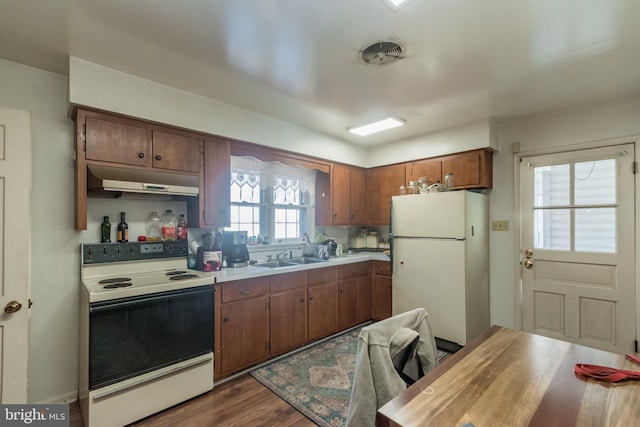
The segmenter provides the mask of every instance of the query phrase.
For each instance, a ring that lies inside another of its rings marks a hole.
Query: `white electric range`
[[[187,269],[188,241],[160,241],[81,245],[81,316],[79,393],[84,422],[87,427],[120,426],[130,423],[212,389],[213,385],[214,281],[212,276],[202,272]]]

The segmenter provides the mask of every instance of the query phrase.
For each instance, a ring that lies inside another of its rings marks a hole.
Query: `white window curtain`
[[[266,162],[250,157],[241,157],[231,156],[231,185],[240,188],[240,201],[252,203],[267,202],[259,199],[261,190],[271,189],[275,199],[269,202],[280,204],[289,204],[307,206],[311,206],[315,198],[315,185],[316,171],[296,166],[290,166],[275,162]]]

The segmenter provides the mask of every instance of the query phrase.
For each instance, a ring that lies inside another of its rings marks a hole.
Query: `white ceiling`
[[[605,100],[640,91],[640,0],[415,0],[397,13],[378,0],[0,0],[0,57],[66,75],[69,55],[315,130],[358,144],[380,144],[493,117],[498,121]],[[398,38],[406,44],[406,57],[393,64],[377,67],[363,64],[357,57],[360,47],[383,38]],[[389,114],[406,119],[406,125],[377,135],[362,138],[348,133],[345,129]]]

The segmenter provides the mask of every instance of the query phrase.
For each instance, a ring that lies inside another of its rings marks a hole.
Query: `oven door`
[[[94,390],[145,373],[213,351],[214,333],[214,286],[209,286],[197,287],[90,304],[89,351],[89,389]]]

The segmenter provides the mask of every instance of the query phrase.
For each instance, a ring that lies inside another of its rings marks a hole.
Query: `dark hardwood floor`
[[[215,426],[240,426],[244,427],[273,426],[315,426],[315,424],[248,374],[244,374],[227,382],[215,386],[213,390],[207,393],[134,423],[130,426],[142,427]],[[70,409],[70,427],[84,427],[78,404],[74,402]]]

